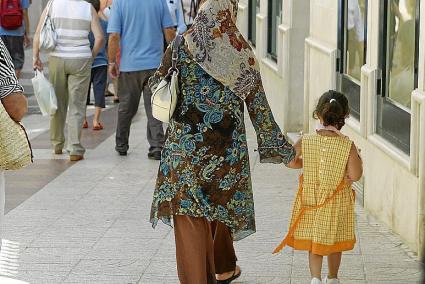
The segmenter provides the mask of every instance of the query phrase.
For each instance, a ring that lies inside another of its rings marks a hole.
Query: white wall
[[[381,73],[378,67],[380,9],[378,0],[368,1],[368,37],[367,64],[362,68],[361,89],[361,117],[359,122],[350,118],[344,131],[361,149],[364,162],[364,206],[369,213],[380,220],[401,237],[412,250],[421,253],[424,247],[425,229],[425,84],[425,32],[420,34],[419,87],[412,94],[412,115],[411,154],[406,155],[375,133],[377,76]],[[279,125],[288,131],[314,131],[315,123],[311,115],[319,97],[324,92],[330,89],[336,89],[337,77],[336,69],[338,29],[338,0],[310,0],[305,2],[298,0],[283,0],[284,21],[280,27],[278,61],[275,63],[266,58],[267,28],[267,0],[261,0],[261,11],[257,16],[257,56],[261,62],[262,74],[269,101]],[[421,0],[421,14],[425,15],[425,0]],[[302,31],[308,29],[302,26],[309,23],[309,34],[303,36]],[[425,31],[425,16],[421,20],[421,30]],[[298,35],[301,29],[301,42],[304,37],[305,42],[300,44],[300,38],[294,39]],[[305,8],[310,6],[309,13],[306,18]],[[240,25],[247,25],[249,21],[243,20]],[[245,18],[249,18],[246,7]]]
[[[268,5],[268,0],[261,0],[260,9],[256,19],[257,29],[256,47],[255,51],[261,68],[263,81],[267,96],[277,122],[284,132],[296,132],[302,130],[303,117],[298,114],[303,113],[304,98],[304,94],[303,90],[304,86],[303,80],[304,74],[304,40],[309,31],[309,4],[310,0],[282,0],[282,5],[283,19],[278,28],[278,43],[277,52],[278,58],[277,62],[267,57]],[[242,32],[246,37],[248,29],[248,1],[244,0],[239,3],[240,7],[238,23]],[[292,17],[295,15],[302,14],[304,17]]]
[[[416,158],[419,153],[414,151],[409,157],[377,135],[375,130],[376,100],[376,77],[379,72],[378,68],[379,24],[379,1],[368,1],[368,44],[367,63],[362,69],[361,96],[361,120],[350,119],[344,131],[361,148],[364,162],[364,205],[367,211],[378,218],[402,238],[411,249],[418,252],[423,245],[422,237],[423,233],[423,203],[421,199],[421,192],[425,190],[423,186],[424,166],[419,169],[419,163]],[[305,124],[306,130],[313,131],[315,123],[310,115],[318,98],[325,90],[336,87],[336,73],[338,6],[337,1],[319,0],[311,0],[311,11],[310,35],[306,42],[306,72],[305,83],[306,87],[305,96],[308,103],[305,108]],[[412,149],[423,149],[418,146],[425,142],[423,136],[412,138]],[[412,119],[412,130],[422,128],[425,120],[418,120]],[[421,103],[420,112],[423,116],[425,103]],[[425,65],[421,62],[420,70],[424,70]],[[423,84],[419,88],[423,90]]]

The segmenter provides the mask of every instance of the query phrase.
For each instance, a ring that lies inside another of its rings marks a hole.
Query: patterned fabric
[[[193,59],[186,48],[183,40],[181,44],[178,60],[180,95],[174,114],[167,131],[167,138],[163,149],[151,212],[151,220],[154,228],[159,220],[171,225],[171,215],[185,215],[195,217],[204,217],[211,221],[217,220],[224,223],[232,230],[234,239],[239,240],[255,232],[254,206],[247,144],[244,120],[244,103],[245,103],[256,131],[261,162],[278,163],[287,163],[294,158],[295,152],[292,146],[288,143],[275,122],[263,90],[259,89],[243,101],[229,89],[206,73]],[[163,60],[163,64],[152,79],[151,84],[158,82],[166,73],[171,64],[171,53],[168,49]]]
[[[355,243],[354,220],[354,206],[355,202],[354,193],[350,185],[343,184],[341,191],[332,196],[345,177],[348,159],[352,143],[347,137],[329,137],[316,134],[304,136],[302,140],[302,151],[304,172],[302,184],[296,198],[292,215],[291,226],[295,223],[303,207],[313,207],[325,203],[323,207],[309,211],[305,211],[301,218],[293,236],[289,238],[288,245],[298,250],[308,250],[320,255],[328,255],[332,253],[353,249]],[[331,200],[327,201],[330,196]]]
[[[15,74],[15,69],[10,55],[3,41],[0,38],[0,100],[7,96],[13,93],[22,92],[24,91],[22,86],[20,85],[18,80]]]
[[[193,55],[196,62],[209,74],[224,85],[228,87],[238,96],[244,99],[249,95],[257,92],[261,84],[260,68],[251,47],[241,34],[236,25],[237,12],[239,0],[207,0],[202,4],[191,28],[185,33],[185,37],[189,51]]]

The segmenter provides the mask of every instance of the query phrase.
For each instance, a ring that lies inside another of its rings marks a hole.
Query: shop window
[[[419,37],[419,6],[420,0],[386,0],[381,2],[382,24],[381,55],[380,62],[382,73],[382,85],[377,101],[378,112],[377,119],[377,133],[409,155],[410,150],[411,108],[411,94],[418,84],[418,59]]]
[[[277,62],[277,47],[278,31],[278,27],[282,22],[282,0],[268,0],[268,41],[267,46],[268,56],[273,60]]]
[[[367,33],[367,0],[339,0],[339,29],[338,33],[339,57],[337,69],[339,76],[338,85],[339,83],[339,90],[347,96],[350,106],[350,115],[359,120],[360,118],[360,93],[361,67],[366,63]]]
[[[256,16],[260,11],[260,0],[249,0],[249,14],[248,33],[248,39],[254,47],[256,44]]]

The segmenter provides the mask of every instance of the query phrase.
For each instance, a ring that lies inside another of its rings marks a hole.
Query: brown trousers
[[[233,245],[233,240],[229,228],[221,222],[210,222],[203,218],[198,218],[186,216],[174,216],[174,227],[176,247],[176,253],[177,267],[180,283],[185,284],[216,284],[215,273],[220,274],[235,270],[237,260]]]

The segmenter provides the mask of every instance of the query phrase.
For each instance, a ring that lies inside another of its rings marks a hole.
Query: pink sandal
[[[94,125],[93,128],[94,132],[95,131],[103,130],[103,126],[100,122],[98,125]]]

